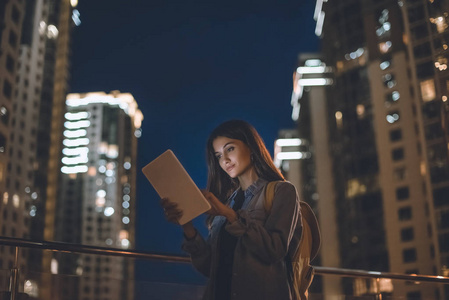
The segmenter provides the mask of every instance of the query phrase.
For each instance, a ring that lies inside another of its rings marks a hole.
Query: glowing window
[[[391,124],[395,123],[395,122],[399,121],[400,115],[399,117],[399,112],[397,111],[393,111],[389,113],[386,117],[387,122]]]
[[[421,81],[420,84],[421,94],[423,101],[427,102],[435,99],[436,95],[434,80],[435,79],[427,79],[429,80]]]
[[[390,74],[386,74],[382,76],[383,81],[385,86],[389,88],[395,87],[396,83],[394,75]]]
[[[13,197],[13,205],[16,209],[17,208],[20,206],[20,199],[18,195],[16,194],[14,194]]]
[[[392,46],[392,42],[390,41],[384,41],[386,42],[382,42],[378,44],[379,49],[382,54],[384,54],[390,51]]]

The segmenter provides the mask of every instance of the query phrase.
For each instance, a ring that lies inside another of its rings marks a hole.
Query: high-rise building
[[[14,135],[12,120],[12,113],[15,106],[14,98],[16,87],[17,68],[19,59],[19,51],[22,28],[25,12],[25,5],[24,1],[1,1],[0,6],[0,193],[1,197],[0,206],[0,234],[4,236],[14,236],[18,235],[23,238],[24,231],[23,219],[21,214],[24,207],[23,203],[19,200],[18,196],[8,191],[7,187],[10,182],[9,177],[9,172],[11,167],[9,153],[11,153],[10,144],[13,141]],[[0,269],[5,269],[13,265],[14,253],[11,253],[7,247],[0,246]],[[0,286],[5,286],[8,282],[8,278],[4,276],[0,276]]]
[[[2,97],[10,99],[1,109],[3,118],[9,120],[10,129],[4,149],[8,157],[6,170],[8,177],[0,182],[5,184],[3,196],[4,209],[2,213],[2,235],[43,240],[45,219],[50,217],[55,213],[50,210],[46,213],[47,197],[47,178],[57,178],[60,170],[52,166],[60,160],[61,154],[56,152],[51,163],[51,141],[55,142],[62,139],[62,128],[68,82],[69,50],[71,30],[80,21],[72,17],[73,13],[77,16],[76,1],[62,0],[29,0],[25,1],[2,1],[1,13],[5,12],[4,22],[6,26],[2,33],[5,72],[0,72],[0,77],[5,77]],[[35,297],[39,297],[38,289],[46,284],[40,284],[40,275],[30,276],[26,271],[30,269],[37,272],[43,271],[42,265],[43,259],[40,251],[30,251],[28,256],[26,250],[22,249],[20,254],[21,284],[27,279],[28,295]],[[10,266],[14,257],[12,252],[1,256]],[[45,289],[41,289],[39,294],[43,295]],[[53,230],[50,226],[45,230]],[[47,236],[50,241],[54,238]]]
[[[66,101],[67,111],[65,115],[62,165],[61,169],[62,175],[59,188],[55,225],[55,239],[59,241],[106,247],[113,247],[127,249],[135,245],[136,184],[137,158],[137,140],[141,133],[140,128],[143,116],[131,94],[114,91],[109,94],[102,93],[69,94]],[[68,258],[57,256],[52,260],[58,264],[61,273],[81,275],[79,281],[64,284],[61,296],[65,299],[88,299],[97,296],[108,299],[132,299],[133,291],[132,283],[134,268],[131,261],[118,257],[109,257],[97,256],[95,259],[88,255],[73,255]]]
[[[321,259],[324,266],[433,275],[447,275],[449,247],[449,211],[448,110],[447,31],[448,2],[435,0],[398,1],[394,0],[358,0],[328,1],[318,0],[314,17],[317,21],[316,33],[322,40],[321,60],[333,69],[333,84],[325,88],[324,94],[318,92],[321,87],[311,87],[300,97],[299,103],[307,101],[310,108],[300,112],[311,115],[306,120],[311,127],[311,155],[314,159],[320,226],[335,221],[332,231],[322,227],[323,241]],[[383,293],[414,299],[443,299],[449,292],[443,288],[395,282],[383,285]],[[323,291],[327,296],[341,293],[368,294],[373,290],[368,281],[342,280],[341,284],[329,284],[323,281]],[[326,112],[321,115],[327,127],[313,123],[313,115],[318,116],[312,106],[319,101]],[[332,185],[331,197],[323,197],[319,185]],[[331,253],[327,252],[329,240],[326,235],[338,243],[338,250]],[[319,171],[321,163],[327,159],[331,176]],[[323,218],[321,201],[330,201],[326,209],[332,218]],[[314,144],[322,137],[329,148],[323,152],[322,143]],[[306,60],[302,60],[299,67],[307,67]],[[313,131],[316,126],[322,127],[322,131]]]

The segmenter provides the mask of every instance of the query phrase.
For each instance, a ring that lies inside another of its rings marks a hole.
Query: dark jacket
[[[234,257],[231,293],[231,299],[242,300],[249,300],[253,299],[262,300],[288,300],[292,299],[285,258],[288,252],[290,255],[296,251],[301,236],[300,209],[299,201],[295,187],[290,182],[279,182],[276,187],[271,211],[268,215],[264,208],[264,193],[267,181],[259,179],[245,191],[251,193],[250,197],[246,196],[241,210],[237,211],[238,218],[235,222],[226,224],[225,229],[232,235],[238,237]],[[210,277],[203,299],[207,300],[213,300],[215,279],[218,262],[217,244],[219,231],[226,219],[222,215],[213,219],[207,243],[198,233],[193,240],[184,240],[183,249],[190,254],[194,267],[206,276]],[[228,205],[232,206],[235,193],[230,197]]]

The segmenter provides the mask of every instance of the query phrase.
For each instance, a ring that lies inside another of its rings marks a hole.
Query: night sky
[[[295,127],[291,117],[290,101],[292,86],[292,74],[295,69],[299,53],[319,51],[319,39],[314,35],[315,23],[313,19],[315,0],[264,0],[192,1],[152,0],[102,1],[80,0],[78,7],[82,24],[74,29],[72,44],[72,59],[70,91],[75,93],[118,90],[133,94],[144,116],[138,154],[137,231],[135,250],[183,254],[180,248],[181,230],[165,221],[158,203],[159,198],[139,169],[167,149],[172,149],[200,188],[206,186],[205,142],[211,130],[225,120],[237,118],[246,120],[253,124],[264,139],[271,154],[278,129]],[[152,274],[142,265],[138,269],[141,279],[152,280]],[[202,233],[206,233],[204,218],[200,217],[195,222]]]

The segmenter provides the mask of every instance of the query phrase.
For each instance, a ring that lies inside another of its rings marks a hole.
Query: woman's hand
[[[178,206],[176,203],[172,202],[167,198],[162,198],[164,199],[161,199],[160,203],[163,208],[165,217],[169,222],[179,225],[179,219],[182,217],[183,213],[177,206]],[[190,221],[181,226],[187,239],[191,239],[195,237],[196,233],[196,229],[193,226],[192,222]]]
[[[233,222],[237,219],[237,215],[235,211],[231,208],[225,205],[212,193],[206,190],[201,190],[202,193],[206,199],[207,199],[211,206],[211,208],[207,213],[214,216],[220,215],[226,217],[229,222]]]
[[[161,207],[162,206],[166,220],[172,223],[180,225],[179,224],[179,220],[182,216],[183,214],[182,210],[178,209],[178,205],[174,202],[172,202],[167,198],[162,198],[160,202]]]

